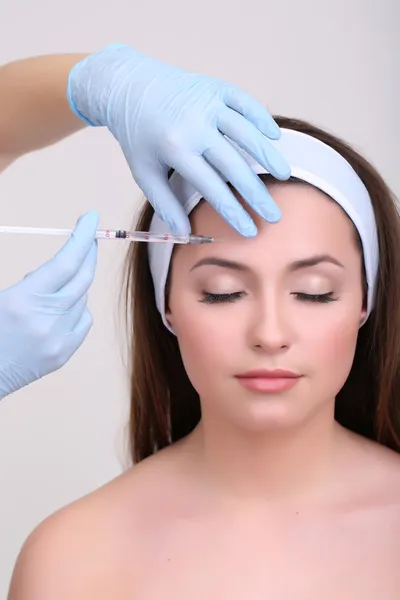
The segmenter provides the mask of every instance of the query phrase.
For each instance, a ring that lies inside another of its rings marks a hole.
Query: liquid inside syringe
[[[199,244],[210,243],[214,241],[214,238],[207,236],[189,234],[167,233],[160,233],[136,231],[118,230],[98,230],[96,233],[96,237],[103,238],[113,238],[124,239],[132,241],[156,242],[165,243],[194,244]]]

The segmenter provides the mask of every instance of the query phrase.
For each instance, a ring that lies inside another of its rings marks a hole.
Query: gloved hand
[[[26,275],[24,279],[15,285],[0,292],[0,399],[30,383],[63,366],[83,342],[91,328],[92,318],[86,306],[88,289],[93,281],[97,259],[97,242],[95,234],[98,223],[98,216],[96,212],[89,212],[78,220],[77,224],[70,238],[52,260],[46,263],[36,270]]]
[[[213,78],[188,72],[147,56],[127,46],[119,44],[110,46],[86,58],[73,67],[69,77],[68,96],[72,110],[88,124],[96,126],[107,126],[121,146],[135,180],[161,218],[170,225],[175,232],[190,233],[190,222],[168,184],[167,173],[171,166],[191,183],[220,214],[227,221],[243,235],[252,236],[258,233],[254,222],[242,207],[220,175],[224,175],[254,210],[268,221],[274,222],[280,219],[280,212],[264,185],[224,135],[247,151],[276,178],[284,180],[290,177],[290,167],[268,140],[280,138],[280,130],[268,112],[249,95],[235,86]]]

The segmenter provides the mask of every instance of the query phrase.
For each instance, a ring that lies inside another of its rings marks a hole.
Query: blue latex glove
[[[86,306],[88,289],[93,281],[97,259],[97,242],[95,234],[98,223],[98,216],[96,212],[90,212],[80,218],[71,236],[55,257],[36,270],[26,275],[24,279],[15,285],[0,292],[0,399],[30,383],[63,366],[83,342],[91,328],[92,318]]]
[[[72,69],[69,79],[68,97],[72,110],[88,124],[96,126],[107,126],[121,146],[135,180],[161,218],[170,225],[175,232],[190,233],[190,223],[168,183],[167,172],[171,166],[194,186],[222,217],[243,235],[252,236],[258,233],[254,222],[240,204],[220,174],[228,180],[255,211],[268,221],[276,222],[282,215],[264,185],[224,135],[231,139],[248,152],[275,177],[283,180],[290,177],[290,167],[268,140],[280,138],[280,130],[268,112],[249,95],[236,87],[223,81],[183,70],[147,56],[127,46],[118,44],[110,46],[84,59]]]

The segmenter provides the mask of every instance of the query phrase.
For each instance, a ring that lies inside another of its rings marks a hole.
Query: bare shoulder
[[[400,518],[400,453],[399,453],[376,442],[351,433],[349,433],[350,446],[349,459],[349,463],[354,476],[354,481],[366,492],[366,496],[370,498],[372,503],[380,504],[387,509],[391,506],[396,510]]]
[[[0,174],[4,171],[15,161],[17,157],[7,154],[1,154],[0,152]]]
[[[161,508],[168,511],[168,496],[174,506],[171,490],[178,489],[173,480],[178,481],[180,475],[175,463],[175,450],[171,447],[142,462],[94,492],[61,509],[41,523],[29,536],[20,553],[13,574],[8,600],[66,600],[124,598],[128,576],[134,584],[135,572],[140,571],[140,564],[145,536],[150,524],[154,527],[154,520],[162,520]]]

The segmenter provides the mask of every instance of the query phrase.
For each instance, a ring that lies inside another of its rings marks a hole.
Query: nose
[[[270,353],[275,353],[289,348],[293,340],[293,332],[289,320],[289,316],[281,298],[273,297],[260,298],[252,314],[249,326],[249,342],[251,347],[260,350]]]

